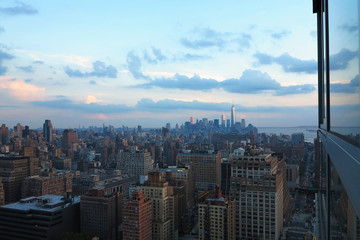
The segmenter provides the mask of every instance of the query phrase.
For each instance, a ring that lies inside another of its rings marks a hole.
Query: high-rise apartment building
[[[254,155],[242,155],[240,151],[235,151],[230,158],[232,169],[231,185],[230,189],[231,199],[236,200],[236,239],[279,239],[283,224],[283,218],[289,203],[289,194],[285,177],[285,162],[282,154]]]
[[[221,126],[224,127],[225,127],[226,121],[226,116],[225,115],[221,115]]]
[[[318,66],[318,142],[319,148],[318,152],[319,170],[318,180],[320,189],[316,197],[317,209],[316,215],[317,219],[315,229],[317,239],[360,239],[360,193],[359,189],[360,175],[360,87],[360,60],[359,56],[360,28],[360,6],[359,1],[353,0],[344,1],[318,0],[313,0],[313,12],[317,14]]]
[[[236,206],[235,201],[227,198],[222,197],[221,190],[217,189],[215,195],[213,198],[206,199],[203,203],[198,204],[198,219],[199,235],[199,239],[204,240],[216,240],[220,239],[225,240],[234,240],[236,235],[235,226],[235,222]]]
[[[135,189],[132,193],[131,199],[124,199],[123,204],[123,240],[152,240],[152,202],[150,198],[143,195],[142,191],[139,189]]]
[[[119,239],[119,235],[118,228],[121,223],[121,196],[116,193],[109,195],[105,195],[104,188],[92,189],[88,195],[82,195],[80,199],[81,233],[94,233],[102,239],[107,240],[115,240]]]
[[[64,198],[63,196],[51,195],[45,195],[40,197],[33,197],[22,199],[18,202],[10,204],[0,207],[0,238],[3,240],[43,240],[58,239],[64,232],[79,232],[79,227],[80,217],[79,210],[80,200],[78,197],[72,198]]]
[[[40,174],[39,162],[37,158],[18,156],[7,156],[3,157],[0,157],[0,178],[1,176],[5,192],[5,203],[11,203],[20,200],[21,196],[21,186],[22,182],[26,177]]]
[[[0,128],[0,145],[4,145],[9,143],[9,137],[8,126],[7,128],[5,124],[2,124]]]
[[[231,128],[235,127],[236,120],[235,107],[236,106],[232,105],[231,110]]]
[[[2,178],[0,176],[0,206],[4,205],[5,203],[5,194],[2,182]]]
[[[122,151],[124,152],[119,152],[117,156],[117,169],[119,169],[125,174],[130,174],[134,175],[138,177],[142,175],[146,175],[153,169],[153,165],[151,157],[149,152],[143,151]]]
[[[197,189],[202,190],[215,189],[215,186],[221,184],[221,155],[220,151],[216,152],[201,151],[199,152],[189,152],[179,153],[177,156],[177,164],[186,164],[191,165],[195,176],[195,185]]]
[[[241,125],[242,129],[246,128],[246,123],[245,119],[241,119]]]
[[[152,201],[152,239],[162,240],[166,240],[177,239],[177,227],[175,226],[176,212],[176,200],[173,194],[173,187],[169,186],[168,182],[163,181],[161,173],[157,172],[150,172],[149,175],[149,185],[142,186],[143,195],[149,197]]]
[[[52,120],[45,120],[45,123],[43,125],[43,133],[44,137],[48,143],[51,143],[53,139],[52,137],[53,133],[53,127],[51,121]]]

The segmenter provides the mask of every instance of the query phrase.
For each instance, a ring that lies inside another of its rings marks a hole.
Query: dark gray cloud
[[[30,65],[26,66],[18,66],[17,69],[21,70],[27,73],[31,73],[35,71],[34,70],[32,66]]]
[[[37,60],[32,62],[35,64],[44,64],[44,62],[40,60]]]
[[[356,75],[350,82],[351,83],[343,83],[345,84],[339,83],[332,83],[330,86],[330,91],[336,93],[354,93],[359,92],[360,75]]]
[[[17,6],[13,7],[4,7],[6,8],[0,7],[0,13],[13,16],[18,15],[31,15],[38,14],[38,10],[27,4],[17,1],[16,2]]]
[[[97,61],[93,63],[93,71],[89,72],[81,72],[80,70],[76,69],[72,69],[68,66],[65,67],[65,72],[68,76],[73,77],[103,77],[116,78],[117,76],[117,69],[113,66],[112,65],[106,66],[104,62],[98,61]]]
[[[317,73],[317,62],[314,60],[303,60],[290,56],[287,52],[277,57],[272,56],[267,54],[259,52],[253,55],[257,60],[259,64],[267,65],[275,63],[279,64],[285,72],[300,73],[306,73],[310,74]],[[357,51],[352,51],[344,48],[337,53],[330,56],[330,70],[342,70],[347,68],[350,61],[356,57],[357,57],[358,53]]]
[[[201,29],[195,29],[193,34],[194,38],[182,38],[180,39],[180,43],[184,46],[188,48],[195,49],[200,49],[212,47],[219,47],[217,48],[221,49],[224,47],[227,42],[226,37],[227,34],[221,33],[209,28],[205,28]]]
[[[4,60],[10,60],[14,58],[14,56],[5,52],[0,49],[0,76],[5,75],[5,74],[7,71],[7,67],[6,67],[2,65]]]
[[[131,74],[132,74],[134,78],[139,79],[148,79],[148,77],[143,74],[141,70],[141,60],[139,56],[133,51],[132,51],[127,54],[127,58],[126,60],[128,65],[128,69]]]
[[[282,30],[284,31],[275,32],[274,31],[271,35],[272,38],[277,39],[281,39],[289,35],[291,32],[287,30]]]
[[[170,78],[160,78],[152,80],[144,84],[135,85],[134,87],[147,88],[157,87],[169,89],[194,90],[197,91],[208,91],[214,89],[223,89],[228,92],[246,94],[258,94],[267,91],[273,91],[275,95],[280,95],[299,94],[312,92],[316,88],[312,85],[298,85],[286,87],[281,86],[280,83],[270,77],[267,73],[263,73],[257,70],[248,69],[244,71],[241,77],[237,79],[227,79],[223,81],[218,81],[214,79],[201,78],[197,75],[189,77],[183,75],[177,74]]]
[[[176,74],[171,78],[160,78],[156,79],[144,84],[137,85],[134,87],[148,88],[157,87],[175,89],[197,90],[199,90],[203,91],[208,90],[219,87],[219,82],[213,79],[205,79],[201,78],[197,75],[194,75],[194,76],[190,78],[184,75]]]
[[[351,33],[359,31],[358,30],[358,24],[355,23],[351,24],[347,23],[345,24],[344,24],[340,26],[339,25],[339,29],[340,29],[347,32]]]

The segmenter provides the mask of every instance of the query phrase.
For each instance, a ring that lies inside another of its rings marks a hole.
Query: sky
[[[0,5],[0,121],[12,127],[18,122],[34,128],[42,126],[45,119],[51,119],[55,128],[70,128],[82,126],[110,124],[116,127],[124,126],[162,127],[168,122],[181,125],[192,116],[196,119],[219,119],[223,113],[229,119],[231,106],[235,104],[237,121],[244,117],[247,122],[259,127],[304,126],[313,126],[317,124],[317,71],[316,16],[312,12],[312,1],[265,0],[247,1],[176,0],[172,1],[141,0],[133,1],[107,1],[29,0],[19,1],[1,0]],[[344,68],[354,57],[344,58],[340,56],[352,54],[340,50],[333,55],[338,56]],[[349,82],[339,82],[342,87]]]

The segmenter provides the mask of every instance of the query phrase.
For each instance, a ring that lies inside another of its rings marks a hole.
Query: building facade
[[[230,159],[231,163],[231,169],[232,173],[230,191],[231,199],[236,200],[236,239],[279,239],[283,224],[283,218],[289,203],[289,194],[285,177],[285,161],[282,154],[252,155],[232,154]]]
[[[45,120],[45,123],[43,125],[43,133],[44,137],[48,143],[51,143],[53,139],[53,127],[51,121],[52,120]]]
[[[2,178],[0,176],[0,206],[4,205],[5,203],[5,194],[2,182]]]
[[[138,177],[142,175],[146,175],[153,169],[153,165],[151,157],[149,152],[137,151],[123,151],[125,152],[120,152],[117,156],[117,166],[116,168],[122,171],[122,173],[126,174],[130,174],[134,175]]]
[[[135,189],[132,193],[131,199],[125,199],[123,202],[123,240],[152,240],[152,202],[149,197],[145,197],[140,189]]]

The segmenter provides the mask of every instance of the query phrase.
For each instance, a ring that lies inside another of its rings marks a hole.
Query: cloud
[[[278,57],[274,57],[270,55],[257,52],[259,53],[254,54],[253,56],[257,59],[260,64],[267,65],[274,63],[276,63],[282,66],[283,70],[286,72],[303,73],[307,73],[312,74],[317,72],[317,62],[314,60],[303,60],[295,58],[286,53],[283,54]]]
[[[131,74],[132,74],[134,78],[139,79],[143,78],[144,79],[148,79],[148,77],[143,74],[141,70],[141,60],[139,56],[133,51],[132,51],[127,54],[127,58],[126,60],[128,65],[128,69]]]
[[[196,75],[189,77],[180,74],[176,74],[172,77],[168,78],[158,78],[143,84],[134,85],[134,87],[146,88],[158,87],[168,89],[195,90],[196,91],[208,91],[214,89],[222,89],[230,93],[253,94],[257,94],[266,91],[272,91],[276,95],[302,94],[311,92],[315,90],[314,85],[297,85],[284,87],[280,85],[280,83],[273,79],[266,73],[256,70],[247,69],[243,73],[241,77],[237,79],[227,79],[223,81],[219,81],[209,78],[201,78],[200,76]]]
[[[353,51],[343,48],[337,53],[330,56],[330,69],[333,70],[342,70],[347,68],[348,67],[348,63],[353,59],[358,56],[358,51]]]
[[[0,8],[0,13],[13,16],[18,15],[31,15],[38,14],[38,10],[27,4],[17,1],[17,6],[14,7]]]
[[[209,28],[205,28],[201,29],[195,29],[193,35],[196,37],[191,39],[187,38],[182,38],[180,39],[180,43],[184,46],[188,48],[195,49],[200,49],[212,47],[217,47],[221,50],[227,42],[226,38],[225,40],[226,34],[219,32],[216,31]]]
[[[201,60],[210,59],[211,57],[206,55],[202,55],[194,54],[186,53],[188,54],[184,54],[182,57],[178,58],[178,60],[183,61],[190,61]]]
[[[79,103],[73,102],[73,101],[66,98],[61,98],[59,99],[47,101],[35,101],[31,102],[34,106],[50,108],[59,109],[70,109],[83,112],[86,113],[95,113],[93,114],[100,113],[104,114],[109,113],[116,113],[127,112],[133,110],[132,108],[127,106],[123,104],[111,104],[103,105],[96,103],[93,102],[88,104],[84,103]]]
[[[25,101],[33,101],[38,99],[41,98],[43,92],[45,92],[45,88],[40,88],[34,85],[33,85],[21,80],[11,81],[7,81],[7,79],[5,78],[0,78],[0,91],[4,91],[8,92],[17,99]]]
[[[268,65],[274,63],[280,64],[285,72],[298,73],[306,73],[310,74],[317,73],[317,62],[314,60],[303,60],[290,56],[287,52],[277,57],[272,56],[267,54],[259,52],[253,55],[257,60],[259,64]],[[348,68],[348,63],[358,55],[358,51],[352,51],[344,48],[337,53],[330,56],[330,70],[342,70]]]
[[[250,47],[252,38],[251,35],[243,33],[242,33],[240,37],[237,40],[237,41],[241,47],[242,48],[248,48]]]
[[[76,69],[72,69],[68,66],[65,67],[65,72],[68,76],[73,77],[103,77],[116,78],[117,76],[117,69],[113,66],[112,65],[106,66],[104,62],[98,61],[97,61],[93,63],[93,71],[89,72],[81,72],[80,70]]]
[[[339,25],[339,29],[340,29],[347,32],[351,33],[359,31],[358,30],[358,24],[354,23],[352,24],[346,23],[344,24],[340,26]]]
[[[0,76],[4,75],[7,71],[7,67],[3,66],[2,64],[4,60],[10,60],[14,58],[14,56],[9,54],[5,52],[0,49]]]
[[[21,70],[27,73],[31,73],[35,71],[34,70],[32,66],[30,65],[26,66],[17,67],[17,69]]]
[[[35,64],[44,64],[44,62],[40,60],[36,60],[32,62]]]
[[[156,79],[144,84],[136,85],[136,87],[147,88],[157,87],[175,89],[197,90],[206,91],[204,90],[208,90],[219,87],[219,82],[213,79],[204,79],[196,75],[190,78],[184,75],[179,74],[175,74],[172,78],[162,78]]]
[[[291,32],[287,30],[282,30],[284,31],[275,32],[274,31],[271,35],[272,38],[277,39],[281,39],[289,35]]]
[[[153,47],[152,48],[152,55],[154,56],[150,56],[146,50],[144,50],[144,59],[148,62],[154,64],[158,63],[159,62],[167,60],[167,57],[162,53],[161,49],[160,49]]]
[[[30,83],[34,80],[32,79],[25,79],[24,82],[29,83]]]
[[[349,83],[332,83],[330,86],[330,91],[336,93],[354,93],[359,92],[360,75],[356,75]]]
[[[96,85],[97,84],[96,81],[92,80],[91,81],[90,79],[89,84]]]

